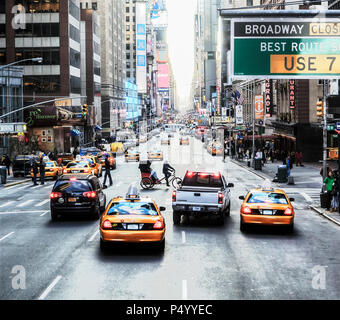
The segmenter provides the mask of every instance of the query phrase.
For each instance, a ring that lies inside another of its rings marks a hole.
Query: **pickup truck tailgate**
[[[218,188],[204,188],[200,187],[196,189],[193,187],[182,187],[181,189],[177,191],[176,203],[191,204],[210,204],[217,205],[218,201],[218,192],[221,190]]]

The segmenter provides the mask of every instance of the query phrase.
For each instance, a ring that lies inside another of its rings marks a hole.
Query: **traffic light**
[[[83,111],[83,115],[86,116],[87,114],[87,104],[84,104],[82,107]]]
[[[317,117],[322,117],[324,116],[323,107],[323,101],[318,101],[317,104]]]

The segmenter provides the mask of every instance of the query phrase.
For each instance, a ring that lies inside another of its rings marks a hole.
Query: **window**
[[[94,74],[100,76],[100,71],[101,67],[100,62],[94,61]]]
[[[126,31],[130,31],[130,25],[126,25]]]
[[[0,4],[0,13],[5,13],[6,12],[5,9],[5,1],[1,1]]]
[[[126,35],[126,41],[130,41],[130,35]]]
[[[126,55],[126,59],[129,60],[130,60],[130,53],[127,53]]]
[[[130,17],[128,16],[126,16],[126,22],[130,22]]]
[[[93,10],[97,10],[97,3],[95,2],[93,3],[92,4],[92,8]]]
[[[107,214],[110,215],[146,215],[157,216],[158,214],[157,210],[155,207],[153,203],[149,202],[150,203],[144,202],[113,202]]]
[[[76,6],[76,4],[71,0],[69,0],[69,10],[71,15],[79,21],[80,19],[80,8]]]
[[[60,49],[58,48],[17,48],[15,52],[16,56],[16,61],[18,61],[24,59],[30,59],[36,57],[42,57],[43,59],[42,63],[28,61],[24,64],[29,65],[59,65],[60,63]]]
[[[130,8],[128,7],[126,7],[126,13],[129,13],[130,12]]]
[[[71,93],[73,93],[80,94],[81,92],[81,85],[80,78],[73,76],[71,76],[70,79],[70,89]]]
[[[58,182],[57,181],[56,185],[53,190],[55,192],[79,192],[92,191],[92,187],[88,180],[83,180],[71,181],[67,180],[62,180]]]
[[[126,50],[130,50],[130,44],[126,44]]]
[[[247,6],[253,6],[253,0],[247,0]]]
[[[6,25],[4,24],[0,24],[0,36],[5,36],[6,34]]]
[[[127,78],[130,78],[131,74],[130,70],[129,72],[128,70],[126,74]]]
[[[59,93],[61,84],[60,83],[60,76],[24,76],[24,92],[48,93]]]
[[[59,24],[57,23],[38,23],[30,24],[32,23],[27,23],[26,25],[26,29],[16,29],[15,32],[16,37],[59,37]]]
[[[70,25],[70,38],[75,41],[79,43],[80,43],[80,33],[79,29],[78,29],[72,25],[70,23],[69,27]]]
[[[246,201],[249,203],[262,203],[281,204],[289,204],[285,195],[280,193],[271,193],[263,192],[261,193],[254,193],[250,195],[248,200]]]
[[[77,51],[71,48],[70,49],[70,65],[76,68],[80,69],[80,52]]]
[[[6,64],[6,51],[5,49],[1,49],[0,52],[0,64],[2,65]]]

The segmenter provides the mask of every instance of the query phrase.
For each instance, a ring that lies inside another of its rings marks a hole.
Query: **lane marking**
[[[10,232],[10,233],[1,238],[0,241],[1,241],[10,236],[15,232]]]
[[[7,206],[15,201],[9,201],[5,203],[1,205],[0,204],[0,208],[3,207]]]
[[[46,215],[46,214],[50,211],[46,211],[39,216],[42,216]]]
[[[182,231],[182,243],[186,243],[186,236],[185,231]]]
[[[182,300],[187,300],[187,280],[182,280]]]
[[[28,200],[16,206],[19,207],[23,207],[32,202],[34,200],[31,199],[29,200]]]
[[[87,241],[92,242],[99,232],[99,228],[90,238],[90,239]]]
[[[45,212],[45,210],[36,210],[34,211],[12,211],[0,212],[0,215],[9,214],[24,213],[38,213]]]
[[[51,291],[60,280],[61,280],[62,276],[58,275],[60,276],[57,276],[49,286],[41,295],[38,299],[39,300],[41,300],[45,299],[45,298]]]
[[[35,205],[35,207],[43,206],[43,205],[51,200],[47,199],[45,200],[44,200],[41,202]]]
[[[313,199],[305,193],[304,192],[300,192],[301,195],[308,201],[313,202]]]
[[[40,187],[40,185],[35,185],[37,186],[32,187],[32,189],[35,189]]]

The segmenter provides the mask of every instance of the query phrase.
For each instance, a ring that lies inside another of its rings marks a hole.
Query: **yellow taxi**
[[[45,178],[52,178],[53,180],[57,180],[58,178],[62,173],[62,167],[59,167],[55,161],[47,161],[45,164]],[[33,179],[33,169],[31,169],[31,176]],[[40,172],[37,173],[37,178],[40,178]]]
[[[125,155],[125,160],[126,162],[131,161],[136,161],[138,162],[140,158],[140,153],[136,150],[126,150]]]
[[[281,225],[285,226],[289,232],[292,232],[294,228],[294,209],[291,203],[295,198],[289,198],[283,190],[273,188],[268,184],[265,186],[249,191],[246,196],[240,196],[239,199],[243,200],[240,210],[240,230],[245,231],[247,226],[251,224],[272,225]]]
[[[214,142],[210,142],[207,147],[208,152],[212,155],[222,155],[223,153],[223,149],[221,145],[221,144]]]
[[[88,161],[82,160],[80,161],[72,161],[68,163],[67,164],[67,165],[63,167],[63,174],[86,173],[89,174],[94,174],[94,169],[90,167],[90,165]]]
[[[137,192],[137,188],[133,186],[129,188],[125,197],[119,196],[111,200],[101,218],[99,227],[100,233],[100,246],[101,250],[107,249],[108,244],[121,242],[130,243],[147,243],[156,245],[163,252],[165,244],[165,230],[166,232],[165,220],[160,211],[165,211],[166,207],[158,207],[154,201],[148,197],[141,198]]]
[[[110,146],[111,152],[118,153],[124,153],[124,146],[122,142],[114,142],[113,144],[112,142]]]
[[[116,160],[112,153],[108,152],[98,153],[98,157],[100,160],[100,164],[101,162],[102,169],[105,169],[105,160],[107,154],[109,156],[108,159],[110,163],[111,170],[117,169],[116,168]]]
[[[157,159],[162,161],[163,159],[163,151],[159,150],[150,150],[152,151],[148,151],[148,159],[151,160],[155,160]]]
[[[147,136],[145,135],[141,135],[139,138],[139,143],[143,143],[147,142]]]
[[[180,145],[189,145],[189,138],[186,136],[181,136],[179,141]]]
[[[102,175],[102,166],[97,157],[95,156],[90,155],[86,155],[82,157],[81,156],[81,160],[84,160],[89,162],[90,166],[93,170],[93,174],[97,176],[97,177],[101,177]]]

